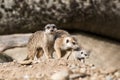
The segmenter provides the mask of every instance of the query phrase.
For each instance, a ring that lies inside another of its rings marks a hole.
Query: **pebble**
[[[118,70],[117,73],[116,71],[114,75],[118,78],[120,78],[120,72]]]
[[[28,66],[31,68],[34,66],[32,65]]]
[[[80,69],[80,73],[86,73],[86,67],[85,69],[84,67]]]
[[[24,80],[29,80],[30,78],[30,76],[26,74],[27,75],[23,76]]]
[[[77,68],[77,65],[73,64],[69,66],[71,68],[69,69],[73,69]]]
[[[71,79],[75,79],[80,77],[82,75],[78,74],[72,74],[68,77]]]
[[[107,77],[106,75],[106,80],[113,80],[113,77],[109,75]]]
[[[51,80],[69,80],[69,71],[67,70],[63,70],[55,73],[51,76]]]

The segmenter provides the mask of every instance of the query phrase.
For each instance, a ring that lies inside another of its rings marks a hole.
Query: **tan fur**
[[[66,31],[64,30],[57,30],[56,34],[57,32],[56,37],[57,38],[67,36],[71,35]]]
[[[35,57],[38,58],[43,54],[43,51],[47,59],[51,58],[51,54],[53,51],[53,46],[55,38],[56,32],[56,30],[50,28],[53,28],[50,26],[55,26],[52,24],[53,25],[49,24],[48,24],[44,27],[49,27],[47,32],[47,30],[45,31],[38,31],[33,34],[30,38],[28,42],[27,49],[28,47],[28,58],[33,60]],[[52,30],[54,31],[50,33],[49,31]]]
[[[70,51],[74,48],[78,47],[77,41],[74,37],[70,36],[63,36],[58,38],[55,40],[55,42],[54,47],[56,55],[57,55],[58,59],[62,57],[64,55],[66,55],[67,51]]]
[[[59,29],[61,30],[57,30],[56,32],[56,36],[55,39],[62,37],[69,36],[70,35],[67,31],[63,30]],[[42,50],[41,53],[38,55],[40,56],[44,55],[43,54]],[[53,54],[54,54],[54,53],[53,52]],[[52,55],[52,57],[53,57],[53,56]]]

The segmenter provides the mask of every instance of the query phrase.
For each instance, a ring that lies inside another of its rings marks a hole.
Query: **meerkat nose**
[[[54,30],[51,30],[52,33]]]

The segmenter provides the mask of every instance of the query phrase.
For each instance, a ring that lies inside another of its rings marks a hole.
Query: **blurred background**
[[[77,36],[80,45],[86,49],[92,51],[91,53],[90,62],[95,64],[99,66],[106,67],[112,66],[113,67],[119,67],[120,65],[120,42],[119,44],[120,38],[120,0],[0,0],[0,35],[1,33],[0,42],[0,46],[1,52],[13,57],[14,59],[18,59],[19,51],[25,51],[20,53],[22,54],[20,55],[27,53],[25,52],[26,48],[22,49],[12,50],[1,50],[7,46],[8,49],[11,46],[23,46],[24,43],[25,45],[30,35],[25,36],[24,34],[28,33],[32,33],[38,30],[42,30],[46,24],[51,23],[53,23],[57,25],[59,29],[64,29]],[[19,39],[17,38],[17,41],[22,43],[16,43],[13,41],[19,36]],[[14,34],[19,34],[17,33],[22,33],[23,35],[11,36]],[[23,59],[20,56],[19,60]],[[1,57],[1,62],[4,61]],[[10,36],[7,34],[11,34]]]

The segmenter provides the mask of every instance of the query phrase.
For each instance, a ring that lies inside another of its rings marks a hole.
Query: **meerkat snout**
[[[56,25],[54,24],[47,24],[45,27],[45,32],[49,34],[54,34],[57,30]]]

